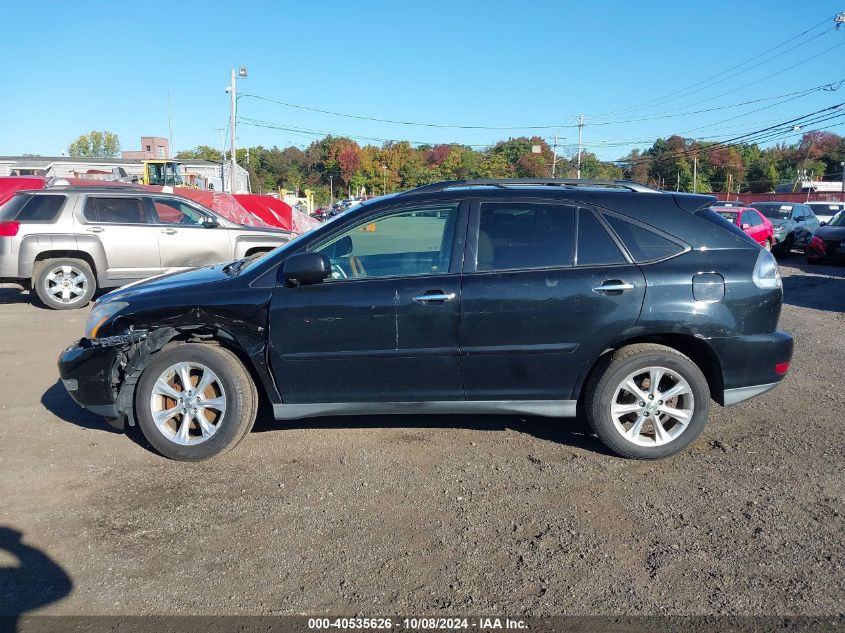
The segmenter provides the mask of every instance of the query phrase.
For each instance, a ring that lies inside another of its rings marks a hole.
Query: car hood
[[[768,218],[773,227],[782,226],[786,227],[792,225],[794,222],[790,219],[778,219]]]
[[[826,241],[845,240],[845,226],[825,226],[815,230],[815,235]]]
[[[124,286],[106,294],[99,300],[100,302],[131,299],[137,297],[163,291],[173,291],[182,288],[228,281],[233,278],[223,270],[227,264],[214,264],[216,265],[169,273],[152,277]]]

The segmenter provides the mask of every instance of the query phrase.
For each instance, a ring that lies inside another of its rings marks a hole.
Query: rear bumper
[[[793,338],[788,332],[777,331],[767,334],[747,335],[734,337],[707,339],[717,357],[722,371],[723,393],[721,405],[735,404],[774,389],[785,378],[786,372],[779,373],[779,369],[783,370],[783,364],[791,362],[793,351]]]
[[[68,393],[75,402],[96,414],[109,418],[120,418],[116,405],[118,374],[118,356],[120,352],[120,346],[90,346],[84,338],[62,351],[58,361],[59,374]]]

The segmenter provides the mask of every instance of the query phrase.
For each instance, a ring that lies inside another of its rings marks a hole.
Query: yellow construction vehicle
[[[143,160],[144,173],[138,184],[178,187],[198,188],[196,185],[187,183],[183,177],[181,170],[181,163],[171,160]]]

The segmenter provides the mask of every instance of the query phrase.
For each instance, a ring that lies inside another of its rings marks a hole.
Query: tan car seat
[[[493,270],[494,250],[491,239],[485,231],[481,230],[480,229],[478,238],[477,259],[476,271],[488,271]]]

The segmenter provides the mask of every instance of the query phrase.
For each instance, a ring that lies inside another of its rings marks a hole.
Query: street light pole
[[[383,172],[383,195],[386,195],[387,191],[386,190],[386,175],[387,167],[388,166],[384,165],[382,166]]]
[[[845,203],[845,162],[844,160],[841,164],[843,168],[842,174],[841,193],[841,201]]]
[[[582,132],[584,124],[583,121],[583,115],[579,115],[578,132],[578,143],[577,166],[577,171],[576,175],[577,179],[581,179],[581,167],[582,145]]]

